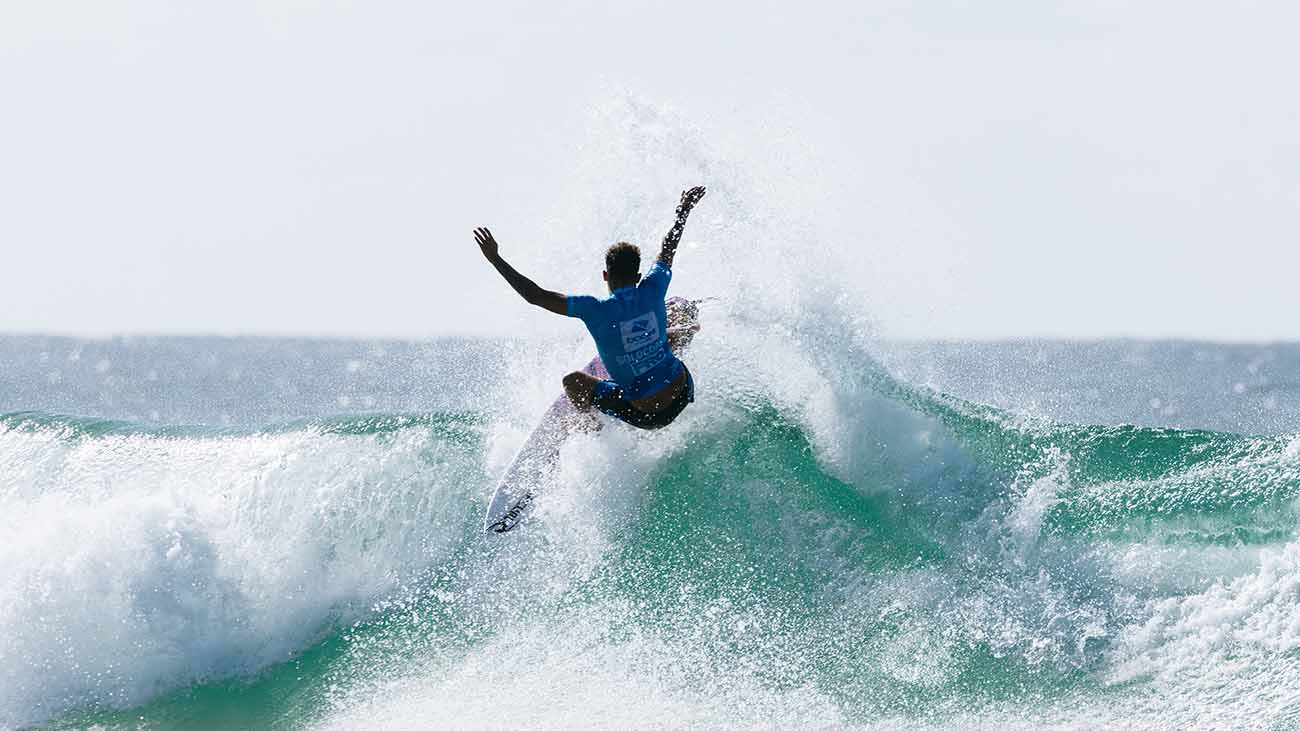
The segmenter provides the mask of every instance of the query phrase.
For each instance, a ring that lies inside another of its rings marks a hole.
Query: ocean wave
[[[70,707],[136,705],[169,688],[251,674],[294,656],[333,628],[367,615],[372,604],[447,555],[471,516],[469,484],[483,482],[476,454],[483,437],[475,420],[438,415],[355,418],[242,435],[189,433],[26,413],[0,418],[0,527],[7,536],[0,549],[0,726],[41,720]]]
[[[1207,641],[1188,627],[1230,603],[1243,648],[1266,657],[1286,650],[1263,636],[1300,605],[1271,587],[1288,558],[1296,520],[1288,508],[1262,532],[1258,512],[1290,497],[1297,457],[1292,441],[1193,431],[1056,425],[918,390],[877,398],[875,422],[906,426],[867,455],[831,463],[816,445],[808,417],[759,400],[687,415],[676,433],[646,436],[619,429],[573,439],[531,522],[504,541],[485,541],[477,527],[492,472],[490,419],[462,414],[348,416],[240,435],[148,434],[119,425],[91,434],[58,417],[6,417],[0,436],[6,545],[0,644],[7,659],[0,706],[9,725],[39,721],[79,707],[78,722],[127,723],[107,707],[175,708],[167,689],[226,688],[187,712],[210,713],[285,680],[277,669],[292,658],[304,683],[297,705],[268,699],[243,710],[254,723],[349,725],[370,712],[412,729],[444,718],[492,719],[500,694],[558,694],[535,710],[545,726],[600,708],[611,720],[659,709],[684,723],[722,718],[718,696],[753,709],[778,708],[782,697],[829,725],[958,717],[1017,692],[1052,702],[1110,684],[1178,681],[1200,655],[1177,648]],[[646,693],[645,674],[658,678],[659,700],[607,708],[564,683],[559,667],[599,676],[609,692]],[[554,665],[534,673],[499,673],[523,657]],[[1254,528],[1252,541],[1229,538]],[[242,691],[221,684],[242,677]]]

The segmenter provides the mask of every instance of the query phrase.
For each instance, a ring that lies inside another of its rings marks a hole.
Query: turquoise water
[[[3,339],[8,380],[0,436],[0,728],[293,729],[531,727],[1292,728],[1300,715],[1300,515],[1300,423],[1292,412],[1300,347],[1130,343],[885,344],[827,335],[778,352],[769,338],[743,379],[727,368],[749,345],[719,311],[690,356],[703,396],[670,431],[647,435],[616,428],[573,438],[528,522],[508,536],[480,535],[482,512],[497,478],[554,391],[555,363],[582,360],[585,344],[448,341],[427,344],[218,340]]]

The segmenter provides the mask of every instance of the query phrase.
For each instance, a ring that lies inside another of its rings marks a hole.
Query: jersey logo
[[[651,311],[634,319],[620,322],[620,328],[624,350],[629,353],[658,342],[660,337],[660,327],[655,313]]]

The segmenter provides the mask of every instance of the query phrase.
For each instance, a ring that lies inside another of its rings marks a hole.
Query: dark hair
[[[626,279],[636,277],[640,270],[640,252],[638,247],[628,242],[619,242],[609,247],[606,256],[606,270],[611,278]]]

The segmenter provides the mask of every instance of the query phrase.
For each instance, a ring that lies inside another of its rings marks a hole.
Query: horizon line
[[[41,338],[81,341],[192,339],[233,340],[282,340],[354,342],[377,341],[404,343],[422,343],[445,339],[492,341],[497,340],[536,341],[567,339],[565,335],[518,336],[456,332],[435,333],[416,335],[332,333],[218,332],[151,331],[100,333],[79,333],[63,331],[0,331],[0,339]],[[1169,343],[1173,342],[1221,345],[1259,346],[1300,344],[1300,337],[1245,337],[1125,334],[1083,335],[1039,334],[950,335],[883,334],[870,337],[880,341],[909,344],[1019,344],[1035,342],[1085,343],[1124,342]]]

